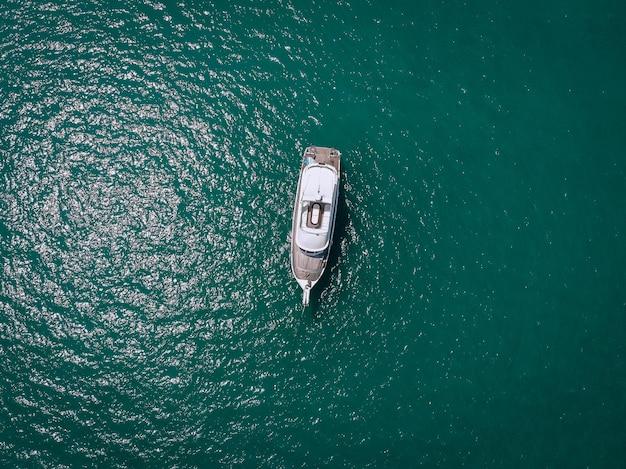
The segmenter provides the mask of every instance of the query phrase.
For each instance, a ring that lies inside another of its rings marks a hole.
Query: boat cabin
[[[332,231],[331,224],[337,186],[337,171],[329,165],[317,164],[311,164],[304,169],[301,182],[302,186],[298,221],[299,225],[296,233],[296,243],[301,249],[310,253],[321,253],[328,247]]]

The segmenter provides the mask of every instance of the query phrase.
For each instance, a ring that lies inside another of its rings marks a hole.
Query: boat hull
[[[303,164],[300,171],[292,219],[291,244],[291,270],[297,282],[303,290],[303,305],[308,305],[310,291],[323,275],[332,246],[335,224],[339,190],[340,170],[340,152],[333,148],[321,147],[310,147],[305,150],[303,157]],[[299,207],[301,203],[301,188],[303,173],[306,167],[305,161],[310,157],[314,163],[328,165],[335,169],[337,174],[337,187],[334,194],[334,199],[332,203],[331,222],[329,231],[330,237],[328,245],[323,251],[312,254],[306,252],[297,245],[296,240],[299,217]]]

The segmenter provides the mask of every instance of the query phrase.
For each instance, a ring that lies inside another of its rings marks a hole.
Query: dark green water
[[[2,2],[0,15],[0,466],[126,466],[255,466],[624,467],[626,459],[626,62],[625,5],[619,1],[495,2],[199,2],[183,0],[177,3],[141,2]],[[314,293],[312,309],[302,312],[300,291],[290,274],[288,245],[292,200],[302,149],[310,144],[333,146],[343,151],[343,189],[335,247],[328,273]]]

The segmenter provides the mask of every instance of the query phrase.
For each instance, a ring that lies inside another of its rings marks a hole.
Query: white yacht
[[[308,305],[309,301],[310,291],[323,274],[331,249],[336,216],[340,177],[340,160],[341,154],[337,149],[313,146],[306,149],[304,153],[298,184],[293,213],[291,240],[291,266],[294,277],[303,290],[303,306]]]

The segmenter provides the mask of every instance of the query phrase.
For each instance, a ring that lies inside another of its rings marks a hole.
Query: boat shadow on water
[[[322,297],[330,285],[331,289],[333,281],[336,281],[336,270],[341,252],[341,243],[345,236],[349,218],[346,202],[344,177],[340,177],[340,189],[338,197],[338,203],[332,245],[325,271],[315,288],[311,292],[309,307],[311,314],[314,319],[319,319],[322,315],[318,308],[322,302]]]

